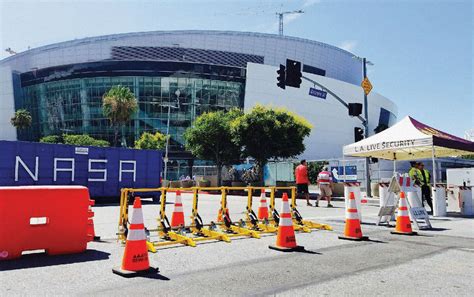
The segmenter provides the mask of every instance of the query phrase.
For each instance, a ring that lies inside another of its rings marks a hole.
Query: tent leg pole
[[[432,147],[432,156],[433,178],[432,196],[433,206],[433,216],[435,217],[442,216],[446,214],[446,199],[442,195],[438,195],[437,192],[436,184],[437,180],[437,171],[435,158],[435,149],[433,144]]]
[[[395,174],[397,170],[396,159],[394,159],[393,162],[393,174]]]

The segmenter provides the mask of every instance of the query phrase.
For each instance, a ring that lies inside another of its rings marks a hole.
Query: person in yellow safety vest
[[[409,171],[409,175],[416,185],[420,186],[422,185],[421,180],[421,172],[418,168],[418,162],[411,161],[413,162],[410,162],[411,167]]]
[[[421,174],[421,179],[422,199],[422,203],[423,205],[425,200],[429,206],[431,210],[432,213],[433,211],[433,207],[431,195],[430,180],[431,178],[430,173],[428,170],[424,169],[424,164],[420,162],[418,163],[418,168]]]

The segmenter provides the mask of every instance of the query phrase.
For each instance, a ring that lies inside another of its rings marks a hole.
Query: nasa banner
[[[9,141],[0,141],[0,186],[41,185],[82,185],[88,187],[92,197],[110,197],[119,196],[121,188],[128,187],[138,188],[149,187],[159,187],[162,168],[162,155],[160,151],[119,148],[107,148],[84,146],[79,147],[70,145]]]

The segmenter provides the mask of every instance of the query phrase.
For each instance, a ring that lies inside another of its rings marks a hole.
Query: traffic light
[[[300,85],[302,82],[301,62],[296,61],[288,59],[287,58],[286,65],[287,72],[286,79],[286,85],[291,87],[300,88]]]
[[[362,104],[360,103],[349,103],[348,106],[349,115],[352,116],[359,116],[362,112]]]
[[[283,89],[285,89],[286,82],[286,78],[285,69],[286,67],[280,64],[280,67],[278,71],[277,69],[277,75],[278,73],[277,79],[278,81],[277,86]]]
[[[355,127],[354,130],[354,136],[355,142],[357,142],[363,139],[364,139],[364,131],[363,129],[359,127]]]

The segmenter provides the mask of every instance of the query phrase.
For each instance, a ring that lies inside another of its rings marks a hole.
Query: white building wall
[[[14,107],[13,86],[11,67],[7,66],[0,66],[0,140],[16,140],[16,129],[11,125],[10,120],[13,115],[15,111]]]
[[[306,150],[300,157],[308,160],[338,158],[342,156],[342,146],[354,142],[354,126],[363,127],[359,119],[350,117],[346,108],[328,93],[326,100],[308,95],[309,88],[314,86],[304,79],[300,89],[288,87],[284,91],[276,85],[277,79],[276,67],[258,64],[248,63],[244,106],[247,111],[257,104],[276,107],[283,107],[304,117],[313,125],[311,135],[305,139]],[[361,87],[326,77],[304,73],[304,75],[326,86],[340,97],[349,102],[357,103],[363,103],[363,91]],[[373,91],[368,95],[369,107],[369,130],[372,134],[379,121],[380,106],[390,111],[396,116],[398,112],[395,103]]]

